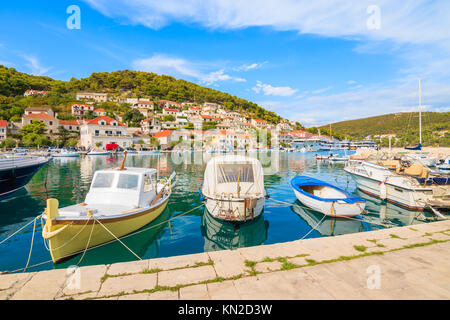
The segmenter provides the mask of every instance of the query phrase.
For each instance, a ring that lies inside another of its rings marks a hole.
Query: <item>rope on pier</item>
[[[37,217],[32,221],[34,221],[33,228],[33,230],[31,242],[30,249],[26,266],[24,268],[23,272],[25,272],[29,264],[33,248],[34,241],[34,237],[35,233],[36,223]]]

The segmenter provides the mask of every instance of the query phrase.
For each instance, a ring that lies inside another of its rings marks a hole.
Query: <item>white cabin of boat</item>
[[[156,179],[157,170],[150,168],[127,168],[122,170],[116,169],[108,169],[95,172],[90,188],[84,203],[71,206],[59,209],[59,216],[87,216],[87,211],[92,210],[93,215],[114,215],[123,213],[130,210],[149,207],[157,192],[157,177]]]
[[[226,198],[231,197],[235,199],[252,198],[259,198],[265,196],[264,181],[264,175],[262,166],[259,160],[249,157],[237,155],[229,155],[214,158],[209,161],[205,170],[204,183],[202,190],[205,196],[215,198]]]

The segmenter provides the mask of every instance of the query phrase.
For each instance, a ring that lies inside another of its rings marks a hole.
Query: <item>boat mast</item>
[[[421,77],[419,77],[419,130],[420,138],[419,143],[422,144],[422,127],[421,110]]]

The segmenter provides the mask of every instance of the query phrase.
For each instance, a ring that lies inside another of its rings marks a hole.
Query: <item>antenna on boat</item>
[[[422,144],[422,126],[421,109],[421,77],[418,78],[419,82],[419,88],[418,86],[419,92],[419,136],[420,138],[419,143]]]
[[[126,168],[124,168],[124,166],[127,154],[127,151],[124,151],[124,157],[121,164],[120,169],[119,167],[118,171],[126,170]]]

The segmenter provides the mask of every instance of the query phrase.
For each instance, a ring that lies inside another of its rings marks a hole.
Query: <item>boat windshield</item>
[[[239,177],[239,182],[254,182],[253,168],[252,164],[243,164],[236,163],[232,164],[218,164],[217,169],[218,167],[217,174],[217,183],[228,183],[237,182]],[[238,176],[240,172],[240,177]]]
[[[112,173],[99,173],[97,174],[92,186],[94,188],[110,188],[112,184],[114,178],[114,174]]]
[[[117,186],[117,188],[133,190],[137,190],[138,184],[138,175],[130,174],[120,174]]]

